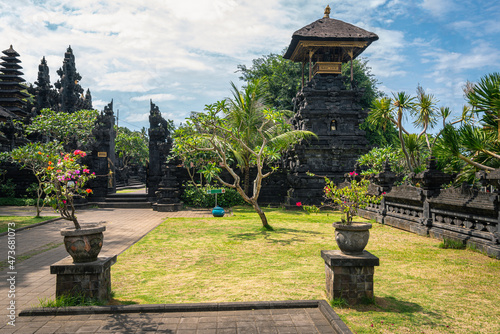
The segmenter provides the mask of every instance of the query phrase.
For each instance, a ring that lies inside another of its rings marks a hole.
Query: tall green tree
[[[272,53],[259,58],[253,59],[251,68],[244,65],[237,65],[238,70],[241,74],[240,79],[248,83],[253,81],[262,79],[266,81],[266,87],[265,92],[269,101],[271,106],[279,110],[293,110],[293,99],[296,95],[300,87],[302,79],[301,80],[302,72],[301,65],[285,59],[280,55]]]
[[[77,146],[84,146],[89,142],[92,137],[92,130],[95,126],[96,119],[99,112],[96,110],[80,110],[71,114],[64,112],[59,112],[48,109],[42,109],[39,115],[33,118],[31,123],[26,128],[26,133],[31,134],[36,133],[47,137],[51,140],[56,140],[66,145],[73,143],[81,144]],[[71,148],[75,149],[76,147]]]
[[[230,105],[223,100],[205,107],[205,112],[195,113],[188,119],[184,125],[174,132],[174,141],[173,156],[179,156],[184,162],[195,160],[198,155],[209,153],[208,159],[204,160],[200,169],[205,175],[216,179],[223,185],[235,189],[247,203],[251,204],[258,214],[265,229],[272,229],[267,220],[265,214],[258,204],[263,179],[270,176],[277,168],[272,165],[281,158],[281,153],[292,145],[308,137],[315,136],[312,132],[292,130],[287,122],[283,112],[272,109],[257,108],[237,110],[238,116],[233,112]],[[247,155],[250,166],[255,166],[257,172],[253,182],[253,190],[250,196],[245,192],[239,175],[235,171],[230,161],[235,157]],[[232,183],[223,180],[219,175],[224,168],[232,178]],[[247,87],[242,94],[242,97],[251,96],[252,87]],[[251,122],[237,120],[239,116],[252,118]],[[269,172],[264,172],[264,166],[272,167]],[[252,124],[250,129],[246,128],[248,124]],[[246,114],[248,110],[252,111]]]
[[[149,141],[145,131],[132,131],[125,127],[118,127],[115,142],[115,148],[117,155],[122,161],[124,166],[128,166],[131,164],[146,166],[149,159]]]

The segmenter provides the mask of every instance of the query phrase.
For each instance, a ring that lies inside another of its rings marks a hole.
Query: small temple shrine
[[[19,70],[23,68],[18,64],[22,62],[18,58],[20,55],[15,51],[12,46],[8,49],[1,52],[5,55],[0,57],[1,61],[0,66],[0,120],[17,119],[23,119],[29,116],[26,110],[26,103],[24,99],[30,96],[22,90],[27,89],[21,83],[26,81],[21,76],[24,74]]]
[[[287,201],[289,205],[294,205],[298,202],[309,204],[317,204],[323,201],[324,176],[339,182],[343,179],[345,174],[353,171],[358,157],[369,151],[369,144],[364,131],[359,128],[367,116],[367,111],[361,107],[360,102],[363,92],[353,81],[353,61],[374,41],[379,40],[376,34],[342,21],[330,18],[330,7],[326,6],[324,17],[296,31],[292,36],[292,40],[283,58],[302,63],[303,73],[306,64],[309,64],[309,79],[306,84],[303,79],[302,86],[294,100],[294,115],[290,121],[295,129],[313,131],[319,138],[301,142],[288,152],[286,166],[289,170],[288,181],[291,187],[288,191]],[[350,76],[342,76],[342,66],[345,62],[350,64]],[[320,177],[310,177],[307,172],[312,173]]]
[[[326,74],[341,74],[342,68],[342,63],[350,62],[351,66],[351,80],[353,80],[352,61],[357,57],[374,41],[378,40],[378,36],[373,33],[345,22],[338,20],[329,17],[331,10],[328,5],[325,10],[324,17],[296,31],[292,36],[292,40],[284,56],[285,59],[289,59],[295,62],[301,62],[303,71],[306,63],[309,63],[309,81],[315,75],[319,73]]]

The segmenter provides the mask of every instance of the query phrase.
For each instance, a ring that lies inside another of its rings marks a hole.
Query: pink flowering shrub
[[[91,173],[87,167],[79,164],[78,159],[87,156],[85,152],[80,150],[76,150],[72,153],[61,153],[61,158],[58,158],[56,162],[48,161],[48,165],[46,169],[46,174],[44,178],[45,186],[44,190],[47,195],[46,200],[56,211],[60,213],[63,218],[73,222],[76,229],[81,229],[80,225],[75,214],[74,202],[74,198],[78,196],[82,197],[92,193],[91,189],[85,188],[85,184],[91,179],[95,177],[95,173]]]

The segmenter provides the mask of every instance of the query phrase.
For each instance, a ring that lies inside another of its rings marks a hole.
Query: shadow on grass
[[[417,313],[421,313],[438,319],[443,317],[439,313],[424,310],[424,308],[418,304],[406,301],[396,299],[395,297],[375,297],[375,302],[372,304],[361,304],[350,306],[350,308],[355,310],[359,312],[370,312],[368,311],[377,312],[406,313],[407,314]]]
[[[271,243],[280,244],[290,244],[294,242],[304,242],[304,240],[298,236],[301,234],[318,235],[322,233],[318,232],[285,228],[278,228],[272,231],[267,231],[263,230],[259,231],[244,233],[239,233],[227,235],[229,239],[244,241],[255,240],[262,237],[266,240]],[[288,236],[283,238],[278,238],[281,236]],[[289,235],[296,235],[290,238]]]
[[[125,300],[117,299],[112,297],[106,305],[114,306],[119,305],[133,305],[138,304],[137,302]]]

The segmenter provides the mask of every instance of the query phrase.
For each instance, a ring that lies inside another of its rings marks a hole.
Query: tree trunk
[[[249,193],[250,191],[250,177],[249,172],[250,174],[250,169],[249,165],[245,165],[244,172],[244,191],[247,196],[249,197],[253,196]]]
[[[410,158],[405,145],[402,130],[402,110],[399,110],[398,115],[398,128],[399,138],[402,148],[402,150],[405,156],[406,161],[408,165],[410,172],[413,172],[413,168],[411,164]]]
[[[265,214],[256,201],[252,201],[252,204],[255,210],[258,214],[262,222],[263,226],[266,230],[273,230],[273,229],[268,223],[267,218],[265,215]]]

